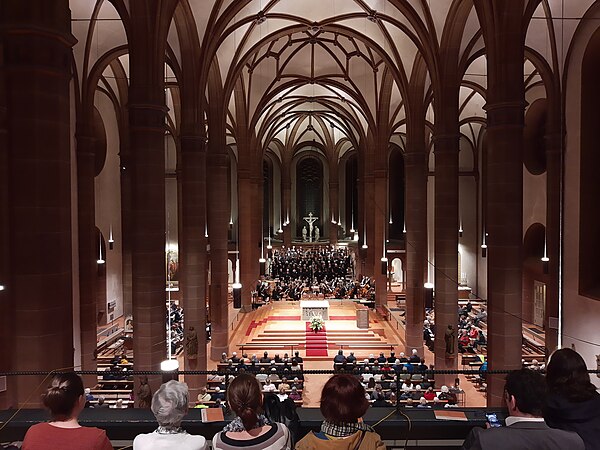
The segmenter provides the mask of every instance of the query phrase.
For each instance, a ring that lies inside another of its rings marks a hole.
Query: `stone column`
[[[372,171],[370,174],[366,174],[364,178],[364,196],[362,212],[363,212],[363,217],[362,221],[363,225],[363,233],[366,233],[366,240],[368,248],[365,252],[363,249],[365,265],[364,275],[371,277],[374,277],[375,245],[375,204],[376,200],[375,198],[374,177]],[[362,234],[359,243],[362,247],[364,243],[364,238]],[[381,258],[378,254],[377,260]]]
[[[8,304],[8,319],[14,326],[11,331],[12,339],[1,344],[9,347],[7,365],[10,370],[40,370],[67,369],[73,367],[71,204],[71,151],[70,108],[71,51],[75,42],[70,29],[69,1],[65,0],[52,1],[34,0],[25,3],[19,0],[5,0],[0,3],[0,26],[4,48],[3,72],[6,91],[6,126],[8,138],[2,154],[9,191],[2,190],[10,201],[1,216],[7,218],[9,244],[0,251],[10,260],[9,272],[2,282],[6,286],[0,298]],[[35,407],[40,405],[40,391],[33,390],[42,380],[38,377],[17,377],[10,379],[7,403],[14,406]],[[52,342],[52,351],[40,343]]]
[[[558,342],[558,328],[550,328],[550,318],[558,319],[559,301],[559,281],[560,273],[559,269],[561,218],[560,206],[562,170],[562,146],[563,140],[562,135],[557,133],[546,137],[546,159],[547,181],[547,208],[546,231],[546,242],[547,256],[549,257],[548,268],[549,281],[546,292],[546,306],[544,322],[546,347],[549,354],[556,349]]]
[[[97,344],[97,323],[96,289],[98,274],[98,266],[99,244],[95,221],[95,139],[84,131],[90,128],[83,124],[78,124],[77,145],[77,189],[78,211],[79,279],[81,346],[81,361],[83,370],[96,370],[95,355]]]
[[[425,317],[425,293],[424,289],[425,275],[424,267],[426,263],[427,254],[427,154],[424,148],[424,139],[419,151],[408,152],[404,155],[406,184],[406,213],[405,220],[406,226],[405,243],[407,260],[406,273],[406,354],[410,354],[413,348],[418,350],[419,355],[423,355],[423,324]]]
[[[260,274],[260,269],[258,261],[261,258],[263,247],[266,254],[266,243],[264,242],[263,223],[263,216],[262,214],[264,206],[263,184],[262,169],[262,163],[254,165],[251,177],[251,203],[253,206],[253,213],[251,214],[252,230],[252,246],[251,244],[253,264],[250,267],[252,268],[250,276],[252,276],[255,283],[258,279]]]
[[[121,238],[122,260],[123,300],[123,306],[124,316],[133,315],[132,284],[132,241],[131,237],[132,233],[132,172],[131,157],[128,148],[121,143],[120,161],[121,200]]]
[[[253,258],[255,245],[252,232],[252,214],[259,214],[255,206],[252,202],[252,184],[249,171],[238,166],[238,185],[239,213],[238,217],[239,233],[240,280],[242,284],[242,310],[249,313],[252,309],[251,300],[251,293],[254,289],[257,281],[254,277],[255,266],[259,262]]]
[[[0,38],[0,210],[8,212],[9,204],[8,157],[6,90],[4,67],[4,46]],[[11,319],[12,311],[12,300],[6,289],[0,291],[0,371],[10,371],[10,355],[13,350],[12,323]],[[9,223],[8,214],[0,214],[0,284],[6,288],[10,273],[10,257],[9,250],[10,246]],[[7,409],[9,405],[7,392],[0,392],[0,409]]]
[[[330,178],[329,185],[330,208],[329,221],[334,220],[336,221],[336,224],[330,223],[329,226],[330,231],[329,234],[329,240],[331,245],[336,245],[338,241],[338,232],[340,225],[338,221],[340,219],[339,212],[339,183],[337,179],[337,170],[333,171],[330,171],[330,176],[335,176],[336,179],[333,182]]]
[[[384,257],[384,243],[386,238],[387,220],[387,170],[383,169],[375,172],[374,181],[374,194],[372,211],[373,221],[373,238],[372,242],[373,266],[373,276],[376,284],[375,286],[376,290],[375,294],[376,305],[381,306],[387,304],[387,269],[385,274],[382,273],[382,263],[381,258]]]
[[[136,370],[159,370],[161,361],[166,360],[167,350],[165,324],[166,298],[165,225],[165,172],[164,149],[164,129],[166,109],[163,104],[155,104],[144,102],[140,97],[129,95],[133,101],[129,106],[130,140],[132,163],[126,170],[131,171],[132,181],[131,189],[132,227],[130,237],[132,241],[132,293],[134,324],[134,362]],[[159,381],[157,377],[151,381],[153,390],[157,389]]]
[[[198,352],[195,358],[190,358],[184,345],[184,370],[206,370],[207,366],[206,339],[206,280],[207,266],[205,228],[206,204],[206,154],[204,137],[198,134],[186,134],[181,137],[181,213],[180,258],[183,277],[181,287],[184,312],[185,330],[186,334],[190,332],[190,327],[194,327],[198,340]],[[190,391],[189,397],[191,401],[197,397],[202,381],[201,377],[189,376],[185,378]]]
[[[212,332],[211,337],[211,351],[210,358],[217,361],[223,352],[228,352],[229,347],[228,338],[228,243],[227,237],[229,218],[229,206],[227,196],[227,186],[228,156],[223,149],[211,148],[208,155],[207,170],[208,204],[208,228],[210,248],[211,274],[210,297],[210,312]]]
[[[488,171],[488,206],[487,210],[488,250],[488,348],[490,370],[513,370],[521,367],[522,343],[521,301],[522,291],[522,252],[523,180],[521,175],[523,168],[523,139],[524,103],[520,101],[491,103],[486,106],[487,117]],[[504,375],[488,376],[488,405],[497,406],[503,402]]]
[[[283,202],[282,213],[282,222],[285,222],[288,218],[288,213],[291,217],[291,182],[289,179],[289,168],[288,171],[288,179],[284,180],[282,179],[282,198]],[[291,247],[292,241],[292,225],[291,223],[283,227],[283,244],[287,247]]]
[[[458,351],[457,347],[458,319],[457,311],[458,305],[458,189],[458,135],[449,134],[435,136],[435,268],[435,321],[436,327],[435,346],[435,368],[441,370],[457,369]],[[453,349],[453,354],[447,354],[446,332],[450,324],[454,330],[453,342],[449,344]],[[443,375],[436,378],[436,383],[448,385],[453,382],[455,375]]]

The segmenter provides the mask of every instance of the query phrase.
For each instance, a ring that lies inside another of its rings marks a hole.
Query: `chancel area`
[[[90,404],[146,409],[161,380],[155,370],[253,372],[265,390],[290,397],[298,407],[318,407],[321,389],[331,374],[302,374],[306,370],[337,370],[360,377],[373,404],[441,406],[500,407],[505,396],[505,372],[526,367],[542,371],[556,348],[576,349],[591,370],[600,362],[600,280],[595,259],[600,252],[600,229],[597,132],[600,121],[600,2],[589,0],[51,0],[1,0],[0,11],[0,408],[41,408],[40,387],[51,370],[99,371],[84,376]],[[220,375],[179,375],[189,388],[190,407],[225,403],[227,387]],[[129,371],[150,371],[148,380]]]

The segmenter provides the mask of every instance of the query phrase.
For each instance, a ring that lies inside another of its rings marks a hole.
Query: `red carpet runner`
[[[328,349],[326,328],[324,326],[319,332],[315,332],[310,329],[310,323],[306,322],[306,357],[315,356],[328,356],[327,347]]]

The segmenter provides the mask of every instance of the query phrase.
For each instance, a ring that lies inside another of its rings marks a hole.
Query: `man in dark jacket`
[[[509,372],[506,378],[505,393],[505,400],[508,408],[509,416],[506,420],[506,426],[490,428],[486,430],[479,428],[474,428],[463,444],[463,449],[470,450],[501,450],[505,449],[518,450],[565,450],[584,450],[585,446],[582,439],[575,433],[549,428],[542,416],[542,411],[546,398],[546,386],[544,378],[539,372],[526,369]]]

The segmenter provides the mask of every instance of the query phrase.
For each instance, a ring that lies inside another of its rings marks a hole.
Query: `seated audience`
[[[264,357],[260,358],[259,362],[262,363],[270,364],[271,363],[271,359],[268,355],[268,352],[265,351],[263,356]]]
[[[299,363],[303,363],[303,358],[299,356],[299,351],[295,351],[295,354],[294,359]]]
[[[222,402],[225,398],[225,396],[223,392],[221,392],[221,388],[217,386],[214,390],[215,392],[212,394],[211,399],[214,401],[221,400]]]
[[[548,386],[548,397],[544,412],[544,418],[550,427],[575,432],[583,439],[587,450],[600,448],[600,394],[596,391],[596,387],[591,383],[585,362],[577,352],[568,348],[556,350],[551,356],[546,370],[546,382]]]
[[[326,383],[321,393],[320,409],[325,419],[319,432],[309,432],[296,446],[296,450],[331,449],[340,450],[369,449],[384,450],[385,446],[378,434],[361,419],[369,407],[369,403],[365,396],[365,391],[357,379],[351,375],[342,374],[331,377]]]
[[[293,386],[289,395],[287,397],[294,401],[301,400],[302,398],[301,394],[300,394],[295,386]]]
[[[333,361],[334,363],[334,369],[336,364],[345,364],[346,362],[346,358],[343,354],[343,350],[338,350],[338,354],[335,356]]]
[[[160,386],[153,397],[151,409],[159,425],[155,432],[137,435],[133,443],[133,450],[159,450],[176,448],[180,450],[203,450],[207,448],[207,443],[204,437],[190,435],[181,428],[181,423],[188,410],[188,389],[187,384],[172,380]]]
[[[231,383],[227,392],[227,398],[229,406],[236,416],[223,430],[215,435],[212,442],[212,449],[221,450],[235,448],[241,448],[248,450],[268,449],[273,450],[292,450],[290,433],[285,425],[278,423],[269,424],[268,420],[262,413],[262,407],[263,397],[260,386],[255,377],[249,374],[240,374]]]
[[[380,390],[377,390],[373,392],[373,396],[372,397],[374,401],[371,404],[372,407],[387,407],[391,404],[386,401],[385,396]]]
[[[73,450],[112,450],[113,448],[104,430],[91,427],[82,427],[78,422],[78,417],[84,408],[86,402],[82,380],[76,373],[71,372],[55,376],[43,397],[44,406],[50,410],[51,421],[33,425],[28,430],[23,441],[22,450],[29,450],[66,449]]]
[[[431,406],[429,406],[426,398],[424,397],[420,397],[419,402],[419,403],[417,406],[417,408],[431,408]]]
[[[267,379],[263,387],[263,392],[273,392],[277,391],[276,385],[272,383],[270,379]]]
[[[207,388],[205,387],[201,387],[199,393],[197,397],[198,402],[203,403],[209,401],[211,401],[211,395],[207,392]]]
[[[280,401],[282,402],[288,398],[286,391],[287,390],[280,385],[278,390],[278,394],[277,395]]]
[[[98,403],[93,407],[96,408],[100,408],[104,409],[105,408],[109,408],[109,406],[106,402],[105,404],[105,398],[102,396],[101,395],[98,399]]]
[[[425,393],[424,392],[423,397],[427,400],[432,400],[437,397],[436,396],[435,392],[433,391],[433,387],[429,387]]]
[[[506,426],[494,427],[484,430],[480,428],[474,428],[468,436],[463,445],[463,449],[490,449],[533,450],[531,449],[581,450],[585,448],[582,439],[575,433],[550,428],[543,419],[542,413],[547,391],[543,376],[538,372],[525,369],[520,369],[509,373],[506,378],[504,397],[510,415],[506,420]]]
[[[409,362],[414,363],[420,363],[421,359],[419,355],[418,356],[418,352],[416,349],[412,349],[412,354],[409,359]]]

